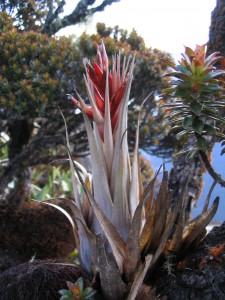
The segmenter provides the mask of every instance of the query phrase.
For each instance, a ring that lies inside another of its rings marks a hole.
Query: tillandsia
[[[207,169],[214,179],[225,186],[225,182],[215,172],[210,165],[210,163],[207,159],[207,155],[210,148],[209,139],[220,142],[223,147],[225,144],[225,136],[224,132],[225,126],[225,117],[224,119],[225,105],[224,82],[223,77],[225,73],[223,69],[216,68],[215,64],[225,59],[216,52],[206,57],[206,45],[197,45],[195,50],[185,46],[185,53],[182,54],[182,59],[177,65],[167,60],[167,64],[174,70],[164,75],[172,77],[171,86],[163,91],[162,97],[170,100],[162,106],[166,107],[166,124],[172,124],[172,129],[178,130],[177,138],[194,134],[196,142],[194,147],[187,152],[186,159],[188,160],[200,153]],[[223,149],[221,154],[225,154],[225,149]]]
[[[73,161],[70,152],[70,146],[66,128],[67,145],[72,173],[72,180],[74,192],[74,201],[68,201],[72,212],[71,216],[63,209],[58,207],[67,217],[72,225],[82,267],[95,278],[100,278],[100,286],[99,290],[106,300],[125,299],[143,299],[143,293],[146,287],[143,283],[147,273],[153,271],[161,256],[172,252],[176,253],[183,249],[187,249],[202,233],[216,212],[218,205],[218,199],[213,203],[212,207],[189,224],[185,224],[185,189],[176,204],[172,206],[172,193],[168,187],[168,174],[164,169],[162,179],[157,195],[155,197],[154,186],[158,172],[143,191],[138,158],[138,148],[139,126],[137,125],[135,148],[131,159],[128,149],[127,133],[128,129],[127,118],[129,97],[135,64],[135,57],[125,58],[121,64],[121,54],[113,56],[111,70],[109,70],[108,60],[104,44],[97,46],[97,58],[93,65],[85,59],[85,80],[90,106],[85,103],[78,93],[75,98],[70,96],[76,107],[80,108],[83,114],[89,142],[92,167],[92,174],[91,181]],[[78,188],[80,184],[85,193],[79,193]],[[144,299],[152,299],[150,293]],[[48,200],[48,204],[57,207]],[[175,219],[177,224],[174,229]]]

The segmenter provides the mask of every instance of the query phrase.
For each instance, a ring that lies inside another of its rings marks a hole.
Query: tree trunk
[[[10,137],[10,143],[9,141],[8,151],[9,163],[17,156],[20,154],[23,149],[28,143],[31,137],[33,129],[33,124],[26,119],[20,120],[12,120],[9,122],[8,129]],[[23,201],[28,199],[29,192],[30,178],[30,171],[28,168],[24,168],[15,173],[14,181],[15,185],[13,189],[6,195],[6,200],[10,202],[14,206],[20,205]],[[4,194],[5,189],[10,182],[5,182],[3,185],[3,191],[0,191]]]
[[[173,198],[175,203],[179,196],[182,192],[185,185],[187,184],[187,190],[186,197],[189,199],[185,202],[187,203],[186,212],[186,219],[188,219],[193,208],[197,200],[199,199],[203,185],[203,177],[205,170],[204,165],[199,155],[187,162],[185,160],[186,153],[175,158],[173,162],[173,168],[170,174],[170,182],[169,186],[173,191]],[[190,136],[188,140],[185,144],[182,150],[186,150],[190,149],[195,145],[194,136]]]
[[[217,0],[216,6],[211,15],[211,23],[209,33],[209,40],[207,44],[208,51],[208,55],[216,51],[219,51],[224,57],[225,53],[225,0]]]

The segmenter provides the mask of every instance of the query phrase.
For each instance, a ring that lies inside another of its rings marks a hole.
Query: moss
[[[70,252],[74,250],[75,246],[73,233],[70,224],[64,215],[55,208],[30,201],[25,201],[19,208],[15,209],[11,207],[7,206],[2,207],[0,211],[0,230],[1,250],[5,252],[7,251],[7,256],[13,258],[16,263],[23,262],[30,260],[34,255],[37,259],[56,258],[65,258]]]
[[[84,287],[90,286],[90,281],[88,275],[79,267],[75,265],[73,266],[69,266],[56,264],[52,261],[36,261],[32,262],[27,262],[18,266],[12,268],[6,271],[0,275],[0,300],[10,300],[14,299],[19,300],[50,300],[59,299],[60,296],[58,292],[61,289],[67,289],[66,281],[70,281],[74,282],[80,277],[82,277],[84,281]]]

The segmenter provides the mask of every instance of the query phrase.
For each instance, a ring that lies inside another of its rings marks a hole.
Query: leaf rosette
[[[219,141],[223,141],[225,137],[223,130],[225,124],[225,120],[221,112],[225,109],[224,94],[224,89],[222,84],[221,77],[225,74],[225,70],[215,68],[215,64],[224,57],[219,56],[219,52],[214,52],[206,58],[206,45],[197,45],[194,51],[190,47],[185,47],[185,53],[182,54],[182,59],[177,65],[173,62],[167,61],[167,64],[174,70],[164,75],[172,77],[171,86],[163,91],[162,96],[170,99],[164,106],[167,112],[166,117],[166,124],[172,124],[172,128],[180,128],[180,131],[177,137],[180,138],[185,135],[195,134],[196,139],[196,150],[201,150],[207,153],[207,137],[210,136],[216,137]]]

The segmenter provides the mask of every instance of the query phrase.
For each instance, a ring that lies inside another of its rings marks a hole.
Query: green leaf
[[[188,70],[185,66],[181,65],[176,65],[177,69],[181,72],[186,74],[187,75],[191,75],[193,74],[189,71],[191,70]]]
[[[201,92],[211,92],[218,91],[222,91],[223,88],[220,86],[216,84],[210,84],[206,85],[203,85],[200,89]]]
[[[190,98],[191,94],[189,90],[187,89],[190,89],[190,86],[186,87],[188,88],[181,89],[180,87],[175,91],[174,96],[178,97],[182,97],[184,101],[185,99],[187,102],[185,103],[189,104],[190,101],[187,100]]]
[[[84,291],[82,297],[83,295],[83,300],[88,300],[93,297],[96,293],[97,291],[89,287],[87,287]]]
[[[183,121],[183,125],[184,129],[186,129],[191,125],[193,120],[193,116],[189,115],[185,117]]]
[[[192,126],[193,130],[199,134],[202,134],[204,127],[204,123],[197,117],[195,117],[192,123]]]
[[[172,72],[166,75],[169,76],[177,78],[183,80],[181,81],[189,82],[191,79],[189,75],[179,72]]]
[[[221,75],[224,75],[225,71],[223,70],[219,70],[217,71],[211,72],[202,77],[201,79],[205,81],[206,80],[208,80]]]
[[[200,137],[197,139],[197,143],[195,144],[197,144],[197,148],[205,152],[207,148],[207,142],[204,137]]]
[[[75,283],[74,285],[77,286],[79,286],[80,291],[83,291],[83,278],[81,277],[79,277]]]
[[[195,114],[199,116],[200,114],[201,116],[201,113],[203,106],[199,103],[195,101],[191,103],[190,106],[190,110],[195,113]]]
[[[61,297],[60,296],[60,300],[74,300],[74,297],[71,295],[65,295]]]
[[[71,296],[71,292],[69,290],[63,289],[61,290],[59,290],[59,294],[61,294],[63,296],[68,295],[66,296]]]
[[[48,186],[47,185],[42,189],[41,190],[41,191],[36,194],[35,197],[36,200],[41,201],[45,199],[47,194],[48,194],[49,190]]]
[[[205,124],[204,126],[204,130],[209,133],[213,135],[216,135],[217,131],[215,127],[210,125]]]

